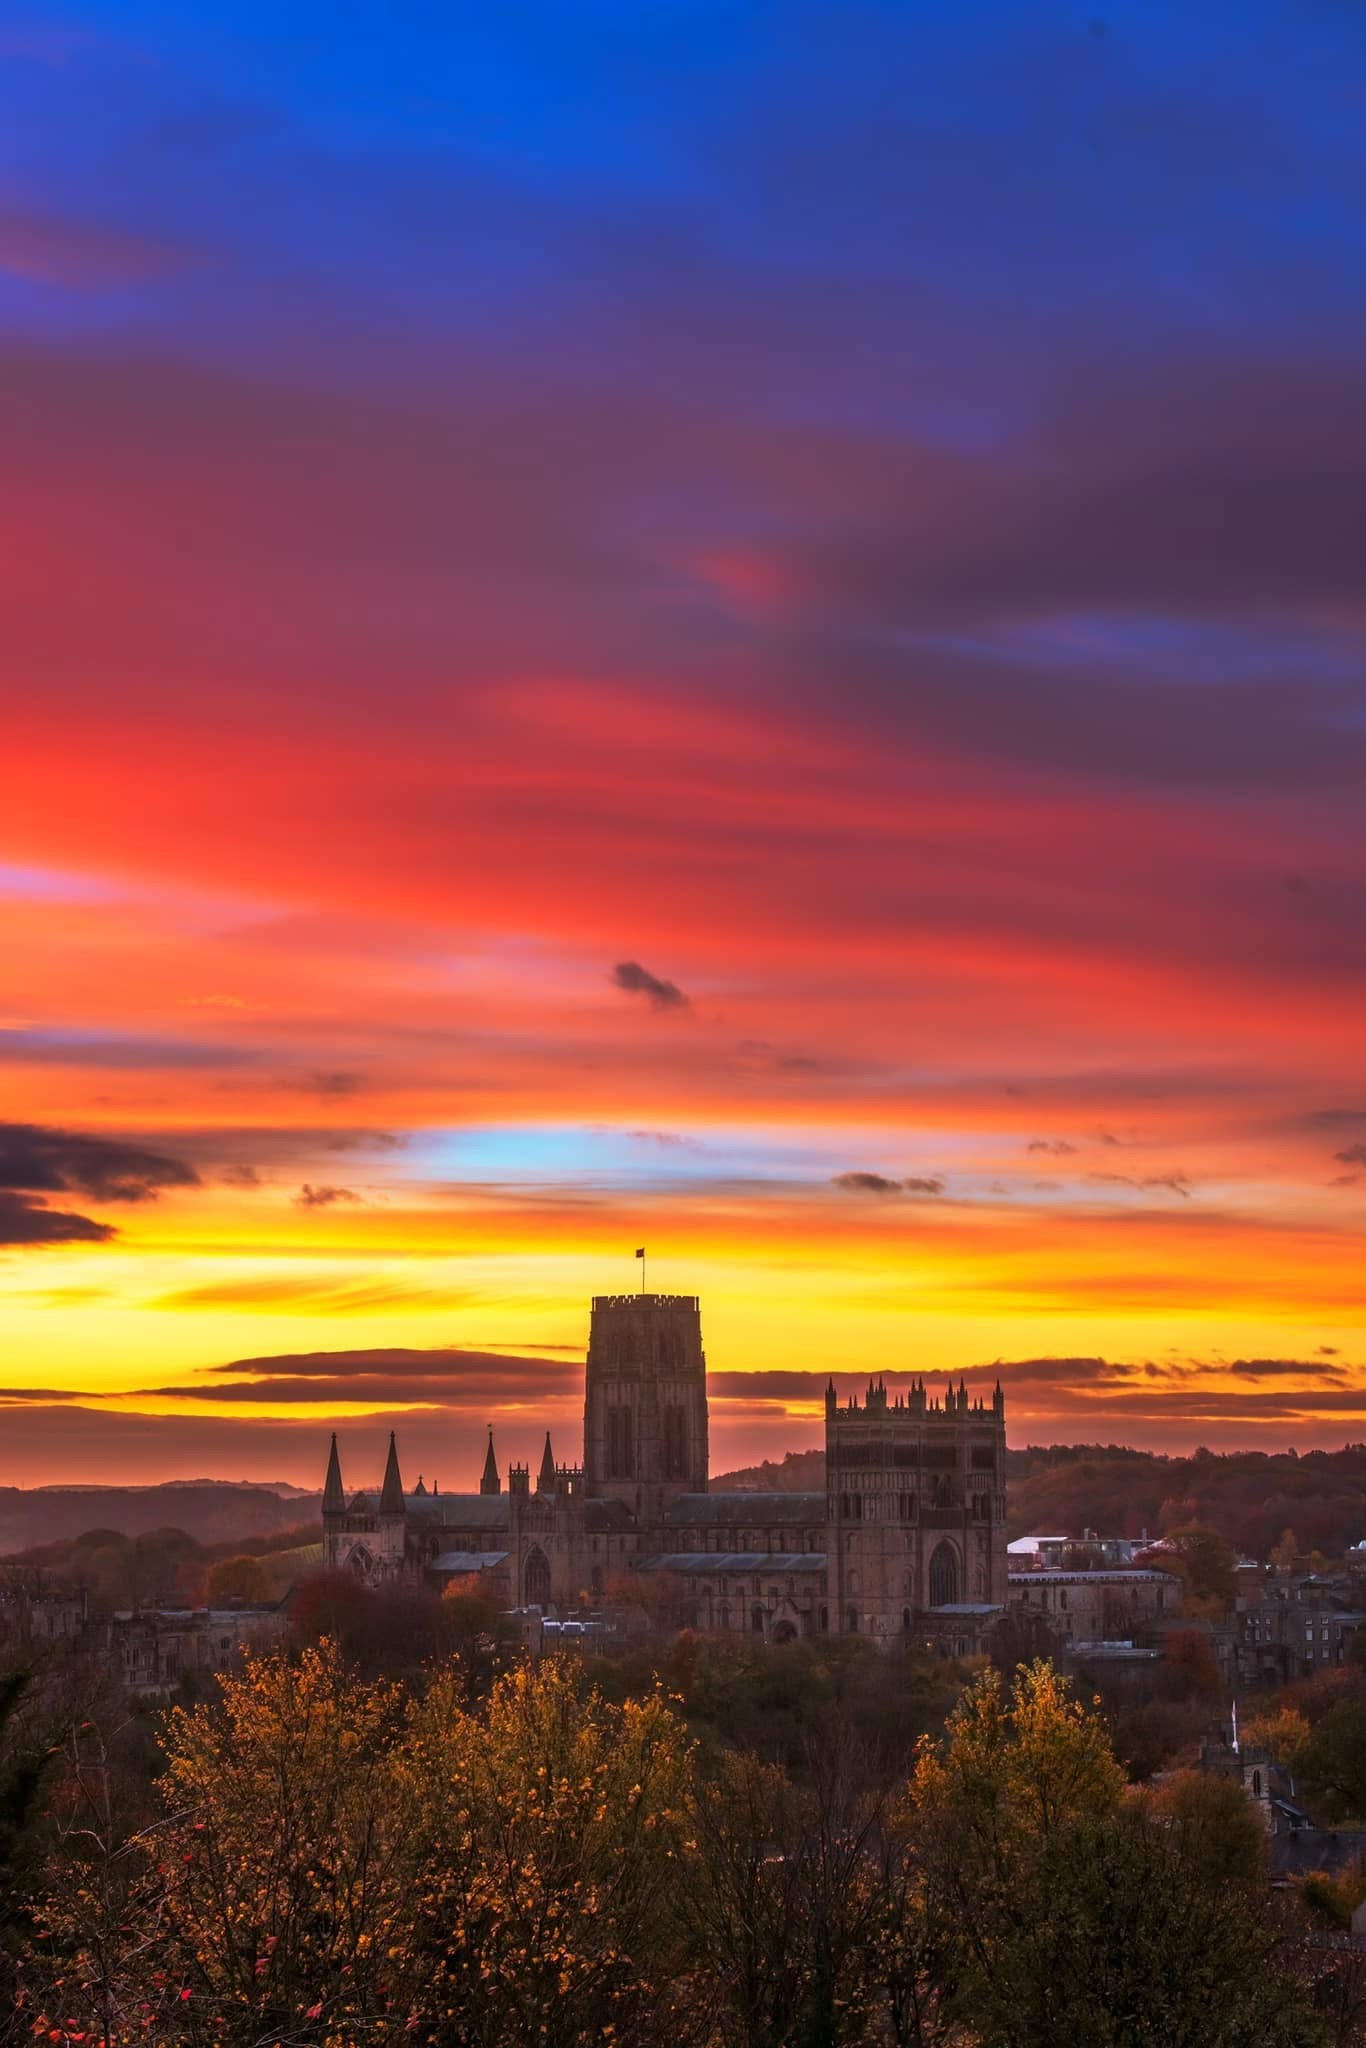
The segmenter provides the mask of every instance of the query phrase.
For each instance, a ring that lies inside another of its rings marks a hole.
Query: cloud
[[[303,1085],[308,1092],[327,1098],[350,1096],[360,1091],[364,1084],[362,1076],[355,1072],[344,1070],[318,1071],[308,1076]]]
[[[100,1202],[133,1203],[152,1200],[165,1188],[198,1186],[200,1179],[194,1168],[179,1159],[123,1141],[30,1124],[0,1123],[0,1188],[35,1193],[78,1193]]]
[[[850,1193],[889,1197],[905,1192],[934,1196],[943,1194],[946,1183],[941,1176],[913,1176],[898,1180],[874,1172],[864,1171],[848,1171],[832,1177],[831,1185]]]
[[[329,1184],[316,1185],[305,1183],[294,1199],[296,1206],[307,1208],[329,1207],[340,1204],[360,1204],[364,1198],[354,1190],[344,1186]]]
[[[1350,1166],[1366,1166],[1366,1142],[1351,1145],[1333,1155],[1338,1162]]]
[[[420,1312],[468,1307],[480,1297],[465,1289],[419,1286],[390,1280],[339,1282],[330,1275],[293,1274],[207,1282],[167,1292],[151,1300],[148,1306],[165,1310],[201,1310],[251,1313],[274,1312],[333,1316],[412,1311]]]
[[[1189,1200],[1193,1191],[1187,1176],[1180,1173],[1162,1175],[1134,1176],[1115,1173],[1093,1172],[1087,1175],[1088,1180],[1094,1183],[1129,1186],[1137,1189],[1167,1191]]]
[[[611,979],[616,987],[628,993],[644,995],[653,1008],[661,1010],[688,1007],[689,999],[675,983],[657,976],[635,961],[628,960],[617,964],[612,970]]]
[[[81,1242],[96,1243],[107,1241],[116,1234],[112,1227],[80,1215],[48,1208],[42,1201],[13,1190],[0,1188],[0,1246],[38,1246]]]
[[[1066,1140],[1033,1139],[1025,1149],[1030,1154],[1039,1154],[1056,1157],[1068,1156],[1074,1154],[1077,1148]]]

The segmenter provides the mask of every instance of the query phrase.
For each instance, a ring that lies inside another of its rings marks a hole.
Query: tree
[[[248,1553],[220,1561],[210,1568],[207,1580],[207,1598],[209,1606],[236,1603],[246,1605],[265,1605],[272,1600],[271,1582],[259,1558]]]
[[[725,1755],[714,1778],[700,1786],[691,1808],[690,1831],[697,1848],[686,1867],[684,1906],[696,1967],[689,1979],[706,2038],[751,2048],[824,2048],[825,2043],[861,2038],[859,2025],[894,1966],[905,1971],[905,1947],[882,1949],[882,1939],[900,1920],[877,1853],[885,1800],[871,1785],[856,1741],[847,1736],[812,1755],[800,1786],[778,1768],[744,1752]]]
[[[1187,1770],[1173,1773],[1146,1796],[1147,1815],[1171,1831],[1193,1876],[1202,1873],[1212,1886],[1229,1880],[1251,1885],[1266,1881],[1269,1850],[1267,1831],[1239,1779],[1207,1771]]]
[[[677,2039],[667,2020],[669,1987],[681,1955],[677,1897],[692,1756],[683,1729],[659,1693],[612,1708],[596,1692],[580,1693],[581,1676],[568,1661],[550,1659],[499,1678],[482,1721],[465,1711],[457,1677],[439,1672],[413,1715],[406,1803],[422,1817],[423,1880],[415,1904],[414,1952],[429,2021],[417,2037],[455,2048],[579,2048],[580,2043]]]
[[[1295,1989],[1276,1969],[1276,1940],[1261,1886],[1233,1873],[1248,1846],[1221,1799],[1177,1793],[1171,1810],[1151,1817],[1143,1801],[1127,1795],[1104,1729],[1046,1664],[1021,1670],[1009,1694],[990,1672],[965,1696],[940,1745],[923,1745],[910,1790],[907,1818],[937,1926],[947,1934],[947,1953],[939,1965],[944,2017],[959,2021],[979,2048],[1039,2048],[1040,2043],[1075,2040],[1093,2048],[1263,2048],[1312,2041]]]
[[[1366,1821],[1366,1703],[1355,1697],[1343,1697],[1311,1726],[1297,1752],[1297,1780],[1311,1806],[1330,1823]]]
[[[1291,1706],[1282,1706],[1250,1717],[1243,1724],[1242,1735],[1245,1745],[1266,1748],[1276,1764],[1292,1768],[1296,1765],[1300,1750],[1309,1732],[1309,1723],[1301,1712]]]
[[[1171,1531],[1164,1546],[1143,1554],[1140,1562],[1149,1567],[1173,1572],[1181,1577],[1185,1586],[1184,1612],[1214,1620],[1230,1610],[1237,1591],[1237,1556],[1229,1543],[1217,1530],[1193,1521]]]
[[[156,1841],[168,1939],[165,1965],[188,2005],[234,2042],[299,2038],[299,2026],[313,2019],[319,2036],[380,2041],[411,1990],[405,1978],[417,1828],[401,1763],[404,1702],[393,1688],[352,1678],[332,1645],[300,1653],[299,1658],[256,1658],[241,1675],[221,1679],[221,1704],[172,1713],[166,1739],[165,1828]]]

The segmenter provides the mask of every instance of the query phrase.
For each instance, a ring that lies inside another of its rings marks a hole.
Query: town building
[[[334,1435],[323,1497],[324,1561],[376,1584],[394,1578],[440,1582],[477,1575],[506,1603],[563,1618],[602,1602],[633,1573],[657,1591],[662,1577],[677,1589],[680,1619],[694,1626],[779,1640],[802,1635],[857,1633],[887,1641],[915,1637],[956,1655],[978,1649],[1007,1603],[1004,1398],[973,1399],[963,1382],[934,1398],[920,1380],[892,1395],[881,1378],[869,1382],[865,1398],[840,1400],[830,1380],[825,1403],[827,1486],[821,1493],[718,1492],[710,1488],[706,1365],[697,1297],[640,1293],[594,1299],[586,1361],[583,1465],[557,1464],[548,1431],[534,1486],[528,1466],[512,1465],[503,1484],[491,1431],[478,1492],[444,1493],[423,1479],[406,1489],[393,1435],[380,1489],[346,1494]]]

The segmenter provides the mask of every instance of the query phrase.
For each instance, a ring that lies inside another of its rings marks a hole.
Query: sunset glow
[[[96,3],[0,30],[0,604],[0,1274],[1,1482],[214,1474],[316,1482],[334,1425],[360,1478],[397,1425],[413,1469],[472,1484],[490,1419],[506,1455],[537,1456],[546,1418],[576,1450],[589,1298],[638,1281],[701,1295],[716,1469],[816,1443],[825,1375],[1001,1374],[1011,1439],[1306,1447],[1365,1436],[1366,1012],[1366,630],[1360,588],[1366,377],[1359,80],[1366,29],[1351,9],[1315,22],[1312,59],[1293,11],[1179,10],[940,10],[589,6],[510,18],[288,6],[293,32],[257,37],[249,10]],[[1198,80],[1217,60],[1226,98],[1209,120]]]

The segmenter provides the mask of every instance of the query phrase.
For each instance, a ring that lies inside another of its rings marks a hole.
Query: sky
[[[825,1375],[1001,1375],[1011,1440],[1310,1447],[1366,1436],[1366,810],[1366,13],[1339,0],[1204,5],[633,0],[506,6],[19,0],[0,39],[0,1482],[319,1476],[334,1426],[356,1477],[377,1475],[390,1426],[430,1483],[473,1484],[490,1420],[502,1455],[577,1454],[589,1298],[647,1283],[700,1296],[713,1388],[713,1468],[818,1443]]]

